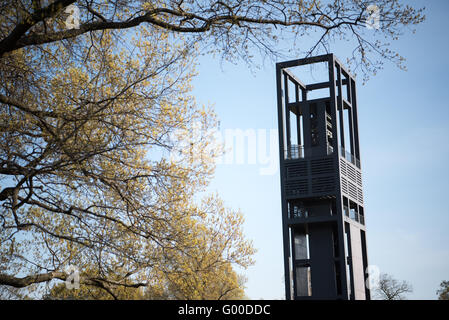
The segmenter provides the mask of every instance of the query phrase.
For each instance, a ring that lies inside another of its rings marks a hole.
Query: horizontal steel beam
[[[281,68],[288,68],[309,64],[323,62],[328,62],[331,57],[333,57],[333,54],[324,54],[326,55],[322,55],[314,57],[299,59],[292,60],[278,63],[276,64]]]
[[[297,84],[303,89],[305,90],[306,89],[306,85],[295,76],[292,72],[287,69],[283,69],[282,72],[284,72],[289,77]]]

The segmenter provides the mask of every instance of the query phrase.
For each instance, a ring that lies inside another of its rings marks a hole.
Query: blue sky
[[[401,280],[408,280],[415,291],[408,297],[416,299],[436,299],[435,291],[442,280],[449,280],[449,207],[447,201],[449,197],[449,66],[447,54],[449,50],[449,29],[446,24],[449,1],[411,1],[418,7],[426,6],[426,21],[417,27],[417,34],[406,34],[391,46],[406,58],[408,71],[404,72],[388,61],[383,69],[364,86],[358,78],[359,127],[361,143],[361,156],[363,175],[369,263]],[[247,269],[247,295],[253,299],[282,299],[284,295],[283,282],[280,185],[278,172],[272,175],[260,175],[261,164],[219,164],[209,190],[218,192],[229,207],[241,209],[246,218],[245,233],[258,250],[255,265]],[[259,71],[252,72],[244,62],[220,65],[220,61],[204,55],[199,61],[198,75],[194,83],[194,93],[199,103],[213,104],[220,121],[220,129],[277,129],[275,70],[274,64],[267,61]],[[342,61],[346,61],[347,47],[336,44],[331,50]]]

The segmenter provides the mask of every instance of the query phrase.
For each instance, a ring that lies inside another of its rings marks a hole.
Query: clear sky
[[[365,203],[369,263],[400,280],[408,280],[415,290],[409,297],[415,299],[436,299],[435,292],[442,280],[449,280],[449,55],[449,27],[446,22],[449,12],[449,1],[411,1],[411,5],[426,6],[426,21],[417,27],[416,34],[407,34],[391,46],[407,59],[407,73],[390,63],[364,86],[358,78],[359,124]],[[246,218],[245,231],[257,249],[256,264],[247,270],[247,295],[253,299],[280,299],[284,298],[281,226],[281,210],[279,170],[272,174],[261,174],[261,168],[268,167],[258,158],[257,163],[233,164],[219,164],[209,190],[217,191],[230,207],[241,209]],[[223,64],[209,57],[201,57],[198,68],[199,74],[194,83],[194,93],[199,103],[213,103],[219,118],[221,131],[228,129],[253,130],[266,133],[277,128],[275,66],[267,60],[260,71],[253,72],[242,62]],[[346,61],[347,47],[338,44],[331,49],[341,61]],[[278,162],[277,144],[273,151]],[[270,147],[266,135],[266,148]],[[259,134],[257,140],[264,137]]]

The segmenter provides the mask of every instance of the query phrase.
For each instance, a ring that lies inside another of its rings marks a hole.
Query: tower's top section
[[[317,64],[335,64],[339,66],[341,70],[345,77],[349,77],[355,79],[353,75],[351,75],[350,71],[341,63],[333,53],[312,57],[304,58],[281,62],[276,64],[277,68],[284,69],[291,69],[297,67],[312,65]],[[309,90],[314,90],[314,86],[305,89]],[[290,74],[295,75],[292,71],[287,70]],[[307,84],[303,83],[304,86],[308,85],[312,85],[312,83]]]
[[[285,152],[285,160],[330,155],[336,153],[360,168],[360,156],[358,130],[356,96],[356,85],[354,77],[332,53],[318,56],[281,62],[276,64],[278,84],[279,99],[278,104],[284,110],[278,110],[282,125],[282,142]]]

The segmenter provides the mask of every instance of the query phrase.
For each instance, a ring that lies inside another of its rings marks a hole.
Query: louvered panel
[[[295,162],[287,165],[286,168],[287,179],[293,179],[307,176],[308,172],[307,171],[307,162],[305,161],[301,161],[299,162]]]
[[[348,190],[347,181],[346,179],[342,177],[341,180],[341,188],[343,193],[348,194]]]
[[[355,183],[357,183],[357,177],[355,168],[351,165],[347,165],[347,177],[352,181]]]
[[[285,191],[287,196],[297,196],[306,195],[308,192],[308,180],[306,179],[301,179],[299,180],[295,180],[287,181],[285,185]]]
[[[361,188],[358,188],[358,202],[361,204],[363,204],[363,192]]]
[[[317,193],[330,192],[334,190],[335,188],[335,181],[334,177],[330,176],[326,177],[312,178],[312,193]]]
[[[348,194],[355,200],[359,199],[358,198],[358,195],[357,188],[352,182],[348,181]]]
[[[359,187],[362,187],[362,179],[361,172],[359,171],[355,172],[357,173],[357,183]]]
[[[328,158],[326,159],[321,159],[313,160],[310,162],[311,166],[311,173],[312,175],[325,174],[332,174],[334,171],[333,164],[333,160],[332,158]]]
[[[340,168],[341,174],[345,176],[347,175],[346,168],[347,166],[345,160],[344,160],[340,158]]]

